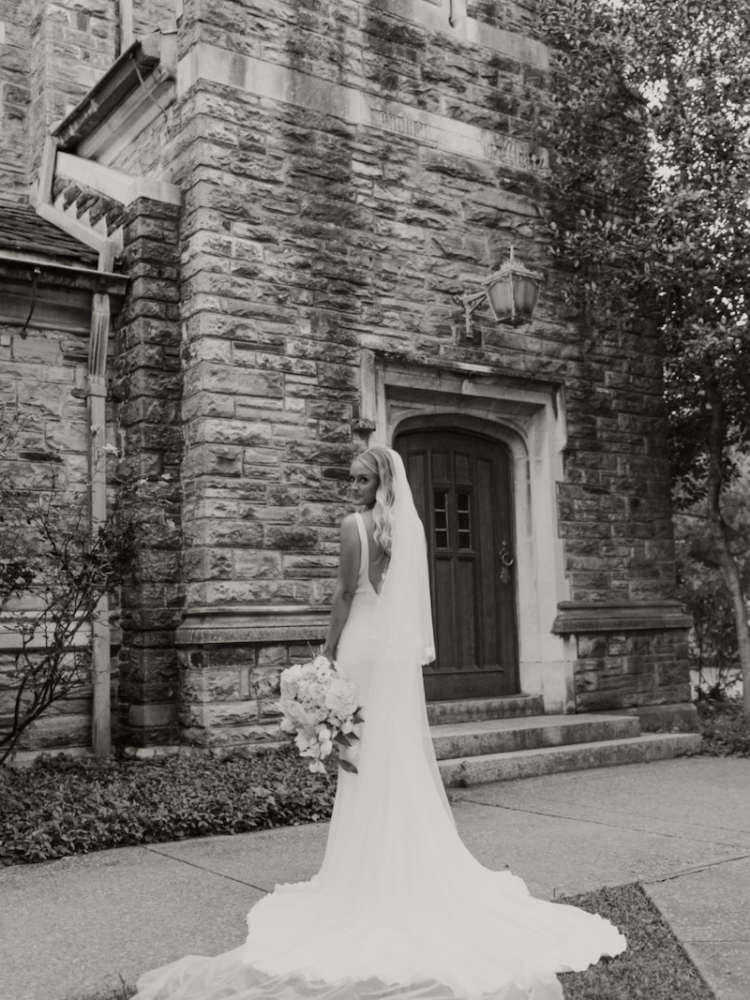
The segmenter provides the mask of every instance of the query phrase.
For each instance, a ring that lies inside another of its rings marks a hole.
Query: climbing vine
[[[663,348],[670,454],[677,507],[702,512],[732,605],[744,678],[744,710],[750,716],[750,641],[746,599],[721,503],[738,470],[738,457],[750,453],[750,332],[747,325],[750,282],[750,0],[542,0],[541,15],[549,43],[555,51],[554,88],[558,114],[553,140],[557,213],[547,224],[551,250],[570,273],[567,298],[596,329],[654,332]]]

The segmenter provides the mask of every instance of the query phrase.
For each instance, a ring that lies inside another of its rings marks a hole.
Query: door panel
[[[507,450],[496,441],[449,429],[417,431],[401,434],[394,445],[404,459],[415,502],[427,533],[437,654],[435,663],[425,668],[425,683],[428,700],[497,696],[518,693],[518,676],[511,496],[510,460]]]

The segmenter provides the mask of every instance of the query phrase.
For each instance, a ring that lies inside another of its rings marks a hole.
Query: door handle
[[[514,560],[508,548],[507,542],[503,540],[499,554],[502,566],[500,577],[501,582],[505,585],[509,582],[511,578],[510,567],[514,564]]]

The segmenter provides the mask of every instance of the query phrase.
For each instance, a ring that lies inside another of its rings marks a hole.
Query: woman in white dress
[[[310,882],[278,886],[249,912],[246,944],[213,959],[191,956],[140,977],[136,1000],[302,1000],[362,1000],[377,997],[479,1000],[563,1000],[556,973],[584,969],[604,955],[615,956],[626,948],[625,938],[607,921],[576,908],[534,899],[520,878],[484,868],[466,849],[457,833],[430,741],[421,666],[435,658],[425,537],[400,456],[390,449],[372,448],[354,460],[351,469],[352,494],[361,511],[343,519],[339,576],[324,650],[356,686],[364,717],[356,774],[341,770],[323,866]]]

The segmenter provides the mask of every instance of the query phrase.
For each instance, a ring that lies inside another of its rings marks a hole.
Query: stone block
[[[128,722],[132,727],[148,728],[172,726],[177,716],[176,706],[172,703],[166,704],[131,704],[128,709]]]
[[[277,551],[237,549],[234,553],[234,579],[241,580],[266,579],[278,579],[282,576],[281,554]]]
[[[224,605],[243,604],[271,604],[276,603],[289,604],[295,601],[295,585],[291,582],[281,582],[268,580],[258,581],[231,581],[209,581],[204,588],[204,604],[213,607],[220,607]]]
[[[183,474],[188,477],[196,476],[211,475],[239,477],[242,473],[242,449],[234,445],[212,444],[202,444],[190,448],[186,453],[183,465]]]
[[[206,442],[213,444],[250,446],[257,447],[267,447],[271,442],[271,428],[268,424],[257,421],[236,420],[224,418],[208,418],[194,422],[188,433],[188,439],[190,443]]]
[[[223,366],[205,362],[201,362],[186,373],[185,386],[186,393],[197,391],[225,393],[239,396],[270,397],[282,398],[284,393],[283,374],[275,372],[267,372],[261,373],[237,368],[233,366]]]
[[[202,703],[212,701],[238,701],[243,697],[241,675],[243,671],[236,669],[219,669],[190,667],[181,671],[180,680],[180,702],[191,702]]]
[[[42,717],[33,724],[21,740],[20,746],[25,749],[48,749],[91,745],[91,717],[89,713],[80,715],[68,714],[55,717]]]
[[[291,526],[277,525],[265,525],[264,530],[265,548],[286,551],[303,551],[313,549],[317,547],[319,539],[318,533],[315,529],[296,525]]]
[[[606,636],[598,635],[589,636],[583,635],[577,635],[577,641],[578,655],[581,659],[598,658],[605,656],[607,652],[607,640]]]

